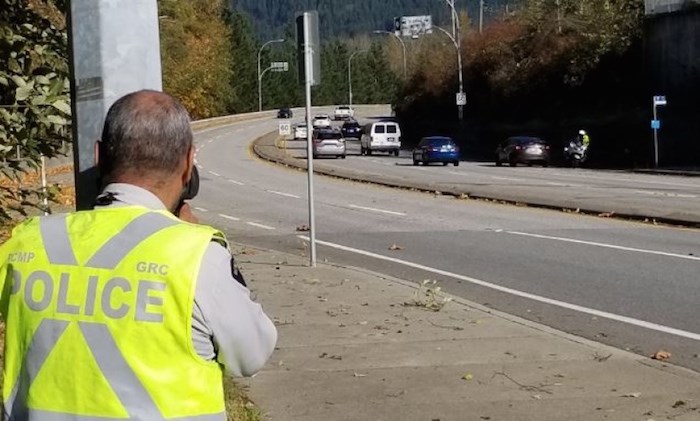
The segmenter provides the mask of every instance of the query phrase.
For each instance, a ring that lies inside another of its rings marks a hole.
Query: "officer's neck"
[[[182,193],[183,185],[178,179],[161,180],[150,178],[123,176],[108,181],[111,183],[120,183],[133,185],[145,189],[157,197],[164,205],[169,210],[174,210],[179,203]]]

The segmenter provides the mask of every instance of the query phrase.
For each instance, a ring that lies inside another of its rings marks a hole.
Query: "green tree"
[[[226,6],[223,0],[159,0],[160,23],[164,90],[180,99],[195,119],[225,114],[230,107],[232,92],[231,82],[233,75],[231,67],[231,30],[225,19]]]
[[[18,180],[23,173],[32,167],[37,167],[40,156],[52,157],[59,154],[63,143],[70,138],[70,120],[69,79],[67,61],[67,37],[63,12],[66,6],[65,0],[16,0],[4,1],[0,13],[0,133],[0,169],[7,182],[0,184],[0,221],[10,218],[10,209],[24,213],[24,206],[36,206],[42,196],[40,191],[30,188],[16,188],[10,180]],[[16,147],[20,150],[22,161],[12,160]]]
[[[229,64],[232,70],[231,86],[232,90],[229,111],[233,113],[240,113],[257,111],[258,106],[257,91],[257,56],[259,45],[255,38],[251,22],[247,16],[239,11],[233,10],[227,18],[232,31],[231,44],[231,54]]]

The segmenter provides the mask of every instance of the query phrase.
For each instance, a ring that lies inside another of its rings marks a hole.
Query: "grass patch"
[[[245,389],[236,383],[233,379],[226,377],[224,381],[224,386],[227,416],[228,421],[263,421],[264,417],[262,412],[247,396]]]

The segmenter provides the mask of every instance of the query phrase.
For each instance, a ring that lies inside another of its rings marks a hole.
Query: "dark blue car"
[[[423,137],[418,145],[413,151],[413,165],[421,164],[426,165],[432,162],[439,162],[446,166],[449,162],[455,166],[459,166],[459,148],[450,137],[439,136]]]
[[[347,120],[342,126],[341,131],[345,139],[353,138],[359,140],[362,134],[362,129],[360,125],[357,121],[353,120]]]

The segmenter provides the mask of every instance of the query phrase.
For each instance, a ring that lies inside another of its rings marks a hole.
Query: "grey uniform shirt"
[[[206,360],[215,360],[224,366],[227,374],[234,376],[251,376],[262,368],[274,350],[277,338],[277,332],[273,323],[263,311],[261,305],[251,300],[249,290],[235,279],[232,272],[232,257],[229,251],[219,243],[212,241],[205,252],[197,281],[192,319],[192,341],[197,354]],[[147,190],[133,185],[115,183],[107,186],[102,192],[114,194],[115,199],[109,207],[132,205],[143,206],[152,210],[167,210],[158,197]]]

